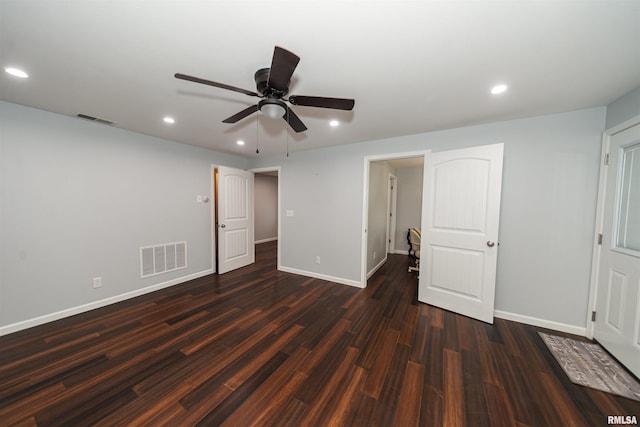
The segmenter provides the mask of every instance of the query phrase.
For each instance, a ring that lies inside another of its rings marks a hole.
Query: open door
[[[421,254],[418,299],[423,302],[493,324],[496,270],[503,156],[503,144],[492,145],[442,152],[432,153],[426,157],[424,181]]]
[[[640,123],[610,137],[608,150],[609,158],[606,167],[606,185],[604,189],[603,224],[601,239],[601,248],[596,289],[596,308],[594,330],[595,339],[637,376],[640,376]]]
[[[252,172],[220,166],[216,170],[216,218],[217,270],[219,275],[235,269],[254,263],[255,259],[254,225],[253,216],[253,198],[254,176]]]

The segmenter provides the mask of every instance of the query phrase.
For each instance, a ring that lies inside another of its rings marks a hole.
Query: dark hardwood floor
[[[640,415],[640,403],[571,384],[537,335],[538,328],[498,319],[490,325],[416,302],[416,275],[407,273],[408,257],[394,254],[364,290],[276,271],[275,243],[258,244],[256,264],[221,276],[213,275],[127,301],[0,338],[0,425],[121,426],[127,425],[290,426],[605,426],[609,415]]]

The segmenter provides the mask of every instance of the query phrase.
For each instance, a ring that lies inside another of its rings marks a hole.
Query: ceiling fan
[[[257,92],[252,91],[200,78],[178,73],[174,74],[176,78],[229,90],[256,97],[262,98],[259,102],[223,120],[224,123],[235,123],[259,110],[271,118],[283,118],[295,132],[302,132],[308,129],[285,102],[295,105],[344,110],[353,110],[355,99],[333,98],[311,96],[291,95],[287,98],[291,78],[300,58],[286,49],[276,46],[274,50],[271,67],[259,69],[254,76]]]

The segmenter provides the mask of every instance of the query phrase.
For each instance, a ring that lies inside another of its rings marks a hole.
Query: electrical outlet
[[[93,288],[98,288],[102,287],[102,279],[101,277],[97,277],[92,279],[92,284]]]
[[[374,250],[373,255],[373,259],[376,260],[377,258],[377,254]]]
[[[320,256],[316,256],[316,262],[317,264],[321,264],[321,258]]]

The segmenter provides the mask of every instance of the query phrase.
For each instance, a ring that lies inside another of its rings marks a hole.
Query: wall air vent
[[[91,121],[104,124],[111,125],[115,124],[115,122],[108,120],[88,115],[82,113],[78,113],[75,117],[80,118]]]
[[[141,247],[140,254],[141,278],[152,276],[173,271],[187,267],[187,244],[185,240],[181,242],[177,242],[158,245]]]

